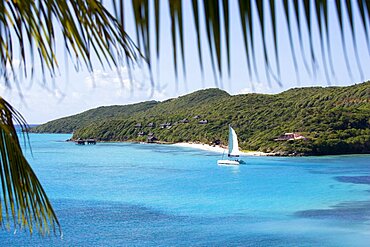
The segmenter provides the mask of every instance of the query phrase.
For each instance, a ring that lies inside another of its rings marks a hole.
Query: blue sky
[[[47,78],[45,85],[39,73],[32,82],[26,78],[21,81],[22,97],[16,87],[7,88],[4,84],[0,84],[0,94],[14,105],[25,117],[29,123],[41,123],[61,117],[78,113],[98,106],[134,103],[152,99],[161,100],[178,96],[197,90],[216,86],[212,71],[204,24],[201,27],[204,64],[204,76],[200,70],[196,39],[190,1],[183,1],[183,7],[185,11],[184,23],[186,74],[185,79],[180,63],[178,80],[175,77],[172,56],[171,29],[167,1],[161,1],[161,35],[160,39],[161,51],[159,63],[153,63],[153,73],[156,84],[154,88],[154,96],[150,98],[151,87],[147,68],[137,68],[133,71],[134,80],[130,82],[126,67],[110,70],[103,70],[94,57],[95,71],[91,74],[85,69],[79,72],[75,71],[70,61],[66,61],[64,48],[61,35],[57,37],[58,56],[60,67],[60,74],[54,79]],[[351,38],[346,38],[349,54],[349,59],[353,73],[353,78],[349,78],[343,56],[339,29],[334,8],[330,5],[330,40],[336,78],[331,77],[330,85],[326,80],[320,52],[317,28],[314,24],[314,41],[319,62],[318,72],[316,78],[310,77],[304,68],[301,55],[308,57],[308,43],[305,42],[304,54],[300,53],[297,33],[292,34],[297,53],[300,75],[300,81],[296,77],[285,22],[285,16],[278,14],[279,30],[278,34],[282,87],[272,81],[270,85],[264,75],[265,69],[263,63],[262,44],[260,34],[256,32],[255,39],[255,48],[259,80],[254,75],[251,81],[247,73],[247,66],[238,10],[236,1],[230,1],[231,53],[231,77],[222,77],[222,88],[232,94],[255,92],[262,93],[277,93],[293,87],[310,86],[349,85],[362,81],[355,62]],[[356,35],[362,68],[364,72],[364,80],[369,80],[370,72],[365,66],[370,64],[370,57],[357,9],[354,9],[355,17]],[[126,29],[131,37],[136,40],[131,13],[127,10]],[[272,31],[267,28],[268,49],[272,51]],[[223,45],[223,68],[226,73],[226,61],[225,50]],[[277,4],[278,11],[283,13],[282,5]],[[349,26],[345,25],[345,33],[349,32]],[[307,34],[303,33],[303,38],[307,40]],[[39,67],[39,62],[36,61],[35,68]],[[117,75],[119,70],[121,78]]]

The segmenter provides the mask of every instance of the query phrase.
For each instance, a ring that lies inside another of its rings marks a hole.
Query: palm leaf
[[[361,17],[362,24],[365,32],[365,37],[367,37],[367,41],[366,42],[368,48],[369,54],[370,52],[370,46],[369,37],[369,33],[367,25],[367,17],[365,13],[365,0],[360,0],[359,2],[358,0],[358,5]],[[367,4],[370,5],[370,3]]]
[[[2,191],[0,205],[1,210],[0,219],[1,225],[5,224],[10,229],[10,215],[13,219],[12,224],[15,229],[19,229],[28,228],[31,233],[35,230],[43,234],[57,231],[61,232],[61,228],[55,213],[38,179],[23,155],[15,128],[14,127],[13,119],[18,123],[23,133],[28,129],[28,127],[21,115],[8,103],[2,98],[0,98],[0,109],[1,113],[0,118],[0,178],[2,187]],[[5,211],[5,218],[3,214]]]
[[[15,57],[13,45],[19,46],[21,66],[25,75],[30,71],[32,76],[34,69],[29,67],[27,62],[29,58],[32,65],[36,55],[39,59],[42,73],[49,71],[51,77],[55,76],[58,69],[58,63],[56,55],[55,33],[60,31],[63,35],[66,49],[77,70],[83,65],[90,71],[94,70],[91,61],[92,53],[97,56],[102,66],[115,67],[128,59],[127,66],[133,61],[137,62],[141,56],[140,51],[123,30],[123,17],[120,22],[104,7],[100,1],[94,0],[83,1],[79,0],[73,1],[60,1],[44,0],[42,1],[0,1],[0,62],[1,66],[0,75],[7,82],[8,73],[7,64],[14,73],[12,62]],[[117,14],[123,10],[123,2],[115,9]],[[30,46],[30,52],[24,52]],[[146,50],[150,43],[146,42]],[[144,7],[148,5],[146,0]],[[150,54],[146,53],[146,57]]]
[[[32,66],[36,58],[39,57],[41,70],[43,75],[48,71],[51,77],[55,76],[58,69],[58,63],[56,55],[55,32],[62,32],[66,50],[78,71],[83,64],[89,71],[93,71],[93,65],[91,61],[92,54],[96,55],[103,66],[118,67],[125,58],[128,66],[137,61],[143,56],[124,31],[123,22],[119,22],[99,1],[94,0],[58,1],[45,0],[41,1],[0,1],[0,76],[10,88],[9,69],[13,77],[16,86],[20,88],[13,63],[16,49],[20,51],[21,67],[25,76],[33,76],[34,70]],[[0,178],[2,190],[0,205],[0,223],[8,228],[27,229],[32,233],[36,231],[42,234],[47,234],[61,229],[54,211],[38,179],[23,155],[15,128],[13,120],[21,126],[22,131],[26,131],[28,127],[20,114],[11,107],[4,99],[0,98]],[[122,2],[116,10],[117,14],[124,9]],[[19,49],[13,47],[18,45]],[[29,48],[30,52],[25,51]]]
[[[250,21],[252,17],[249,15],[251,15],[250,8],[250,1],[247,1],[239,0],[239,10],[241,22],[243,38],[246,55],[247,63],[247,67],[250,80],[252,80],[251,64],[249,50],[249,43],[251,43],[252,49],[252,53],[253,51],[253,37],[249,36],[248,35],[248,30],[251,30],[250,25],[251,25]],[[253,61],[255,62],[254,56],[252,54]]]
[[[280,68],[279,57],[278,48],[277,29],[277,23],[276,16],[275,12],[276,12],[275,4],[275,0],[270,0],[270,10],[272,25],[273,35],[273,39],[275,55],[275,61],[277,68],[277,74],[280,81]]]
[[[316,0],[315,3],[315,9],[316,17],[318,24],[319,29],[320,45],[321,52],[323,65],[324,65],[324,72],[328,83],[330,84],[330,77],[329,77],[327,65],[325,56],[324,41],[324,26],[322,22],[324,18],[324,11],[325,5],[324,1],[320,0]]]
[[[212,68],[214,75],[215,83],[217,87],[218,85],[218,78],[216,70],[215,62],[214,57],[214,53],[215,45],[213,41],[213,38],[218,38],[214,36],[212,32],[212,20],[211,16],[212,10],[211,12],[212,2],[209,0],[205,0],[203,3],[204,9],[204,13],[206,30],[208,45],[210,52],[210,56]]]
[[[222,2],[223,6],[223,10],[224,26],[225,32],[226,48],[227,60],[227,64],[228,74],[230,78],[231,69],[230,68],[231,64],[230,57],[230,35],[229,16],[229,7],[228,2],[227,0],[223,0]]]
[[[203,62],[201,49],[201,40],[200,25],[199,16],[198,11],[199,13],[198,6],[198,1],[196,0],[192,0],[192,7],[195,26],[195,28],[197,36],[197,42],[198,52],[200,67],[202,75],[202,77],[204,72],[203,67]],[[158,36],[158,33],[157,34]]]
[[[292,55],[294,68],[295,70],[296,76],[298,83],[300,80],[300,76],[298,68],[298,63],[297,61],[295,47],[294,47],[292,34],[291,19],[289,9],[289,4],[288,0],[284,0],[283,3],[284,9],[284,13],[287,23],[288,33],[289,39],[289,43]]]
[[[346,0],[346,8],[350,25],[351,32],[352,36],[352,40],[353,48],[355,53],[355,57],[357,65],[360,75],[361,79],[363,79],[363,72],[362,70],[357,47],[356,37],[354,23],[354,17],[352,11],[352,1],[350,0]]]
[[[347,51],[345,38],[344,31],[344,17],[343,17],[341,1],[340,0],[336,0],[335,3],[337,14],[339,22],[342,45],[342,48],[345,59],[345,61],[348,73],[351,80],[353,80],[353,76],[350,64],[349,65],[349,61]]]
[[[252,64],[254,73],[259,79],[255,56],[254,37],[258,32],[262,38],[263,65],[265,66],[265,74],[269,82],[271,77],[280,84],[280,60],[279,47],[281,42],[279,38],[279,28],[283,25],[287,26],[289,33],[289,44],[296,73],[299,79],[299,63],[302,62],[309,76],[316,77],[319,64],[323,65],[326,79],[329,83],[336,78],[332,60],[331,43],[335,39],[331,39],[329,29],[331,27],[329,18],[332,12],[337,12],[338,20],[332,19],[339,23],[344,57],[349,75],[352,79],[353,75],[349,60],[347,46],[345,42],[345,36],[351,37],[357,65],[360,76],[363,77],[363,72],[359,57],[357,46],[356,31],[361,29],[356,28],[353,13],[353,9],[357,6],[360,14],[363,30],[370,50],[369,33],[368,28],[370,3],[365,0],[354,1],[348,0],[339,0],[333,1],[329,9],[329,0],[317,0],[313,1],[307,0],[280,1],[274,0],[258,1],[244,1],[240,0],[238,5],[244,43],[245,55],[247,62],[249,78],[252,82]],[[231,65],[230,52],[230,37],[229,22],[234,16],[229,13],[231,1],[223,0],[192,0],[191,2],[197,40],[198,53],[201,71],[203,71],[202,43],[201,24],[200,16],[204,16],[203,22],[205,27],[205,37],[208,49],[216,86],[224,73],[222,64],[225,63],[229,74]],[[186,16],[182,7],[183,2],[178,0],[168,0],[171,19],[173,57],[176,76],[178,72],[178,58],[179,56],[185,73],[184,45],[183,28],[181,24]],[[302,56],[299,60],[293,41],[294,34],[298,35],[299,49]],[[277,4],[283,4],[286,23],[282,22],[283,18],[276,18],[281,15]],[[155,17],[159,16],[159,3],[155,0],[155,8],[151,8]],[[157,57],[159,53],[158,41],[160,33],[158,27],[154,35],[157,42]],[[316,33],[316,24],[320,41],[318,46],[313,40]],[[272,40],[268,40],[266,30],[272,30]],[[276,74],[272,69],[271,62],[275,58]],[[347,24],[352,32],[344,34],[344,29]],[[148,4],[141,1],[133,1],[133,5]],[[140,28],[143,22],[136,20],[136,26]],[[226,52],[226,60],[220,57]],[[145,34],[142,34],[139,40],[143,40]],[[124,18],[122,12],[118,18]],[[225,35],[224,44],[221,37]],[[309,56],[304,55],[307,49]],[[321,53],[321,61],[317,56]],[[344,12],[349,18],[343,17]],[[156,28],[159,23],[156,18]],[[257,25],[252,24],[257,19]],[[223,53],[221,47],[226,47]],[[179,40],[176,36],[179,32]],[[269,24],[267,20],[272,20]],[[297,24],[295,29],[294,22]],[[116,0],[122,2],[124,0]]]

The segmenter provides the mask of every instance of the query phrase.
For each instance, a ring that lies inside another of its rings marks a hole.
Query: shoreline
[[[191,148],[207,151],[219,153],[227,152],[227,148],[222,147],[218,145],[214,146],[208,145],[208,144],[189,142],[188,143],[184,142],[177,143],[169,142],[157,141],[149,143],[148,142],[144,142],[133,140],[117,141],[119,140],[112,140],[108,141],[95,141],[98,143],[128,143],[153,144],[168,145],[172,145],[180,147]],[[370,153],[347,153],[325,154],[311,154],[297,153],[287,154],[276,152],[277,153],[270,152],[272,153],[266,153],[258,151],[240,151],[240,156],[268,156],[291,157],[307,157],[330,156],[353,155],[370,155]],[[70,133],[32,133],[35,134],[72,134]],[[66,142],[74,142],[74,139],[67,139]]]
[[[190,143],[184,142],[178,143],[164,142],[158,141],[150,143],[144,142],[135,141],[131,140],[126,140],[128,141],[97,141],[98,144],[99,142],[104,143],[114,142],[121,143],[130,143],[149,144],[170,145],[179,147],[190,148],[207,151],[219,153],[224,153],[228,151],[227,147],[223,147],[219,145],[216,145],[212,146],[207,144],[188,142]],[[276,154],[274,153],[266,153],[258,151],[240,151],[240,156],[276,156]],[[74,142],[76,141],[72,139],[68,139],[65,141],[70,142]]]
[[[169,144],[171,145],[180,147],[191,148],[208,151],[220,153],[223,153],[228,151],[227,148],[224,148],[218,145],[212,146],[207,144],[195,143],[175,143],[173,144]],[[240,151],[240,155],[243,156],[274,156],[277,154],[271,153],[267,153],[256,151]]]

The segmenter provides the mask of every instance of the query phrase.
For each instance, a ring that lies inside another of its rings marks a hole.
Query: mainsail
[[[238,157],[240,153],[239,154],[239,150],[237,136],[234,130],[230,125],[229,127],[229,133],[228,150],[228,156],[234,156]]]

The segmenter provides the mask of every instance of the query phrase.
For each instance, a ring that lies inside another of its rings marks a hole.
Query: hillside
[[[211,143],[219,139],[223,144],[227,143],[227,127],[230,123],[238,134],[241,148],[245,150],[256,150],[266,152],[277,152],[284,155],[291,154],[317,155],[322,154],[370,153],[370,81],[356,85],[347,87],[329,87],[325,88],[317,87],[292,89],[276,95],[250,94],[232,96],[219,89],[210,89],[198,91],[184,96],[162,102],[146,102],[133,105],[98,108],[76,115],[50,122],[33,129],[33,132],[74,132],[73,138],[95,138],[101,141],[146,141],[148,133],[152,132],[158,140],[168,142],[194,142]],[[306,140],[282,141],[273,140],[285,132],[298,132],[309,139]],[[207,124],[200,124],[199,120],[207,120]],[[159,126],[164,123],[171,123],[171,126]],[[148,127],[148,123],[154,123],[156,127]],[[182,119],[187,119],[189,123],[182,123]]]
[[[76,130],[91,123],[96,121],[103,120],[116,117],[126,117],[139,112],[147,110],[154,106],[159,102],[153,101],[145,102],[134,104],[119,106],[120,105],[108,106],[104,106],[93,109],[74,115],[54,120],[38,126],[31,129],[31,132],[38,133],[72,133]]]

